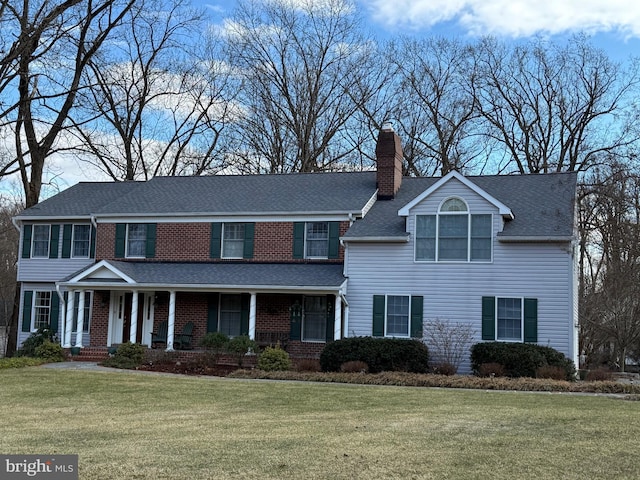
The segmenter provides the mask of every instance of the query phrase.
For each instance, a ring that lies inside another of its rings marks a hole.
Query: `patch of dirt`
[[[238,366],[234,365],[226,365],[222,364],[213,366],[196,363],[182,362],[172,363],[144,364],[138,367],[139,370],[190,375],[205,375],[225,377],[235,370],[238,370]]]

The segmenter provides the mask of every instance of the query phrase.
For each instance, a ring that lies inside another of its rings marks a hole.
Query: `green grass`
[[[559,479],[637,478],[640,467],[640,403],[603,396],[482,391],[242,380],[56,370],[37,368],[0,370],[0,452],[6,454],[79,454],[81,479],[301,479]]]

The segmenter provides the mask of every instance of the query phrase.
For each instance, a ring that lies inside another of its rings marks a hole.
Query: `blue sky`
[[[640,55],[640,2],[636,0],[416,0],[356,0],[355,5],[364,18],[368,27],[382,39],[401,34],[418,36],[433,35],[466,38],[489,34],[505,39],[522,40],[537,35],[560,39],[573,33],[582,32],[589,34],[595,44],[605,49],[612,59],[623,61],[632,55]],[[192,0],[194,5],[206,6],[216,23],[232,12],[237,0]],[[325,0],[287,0],[291,2],[312,2]]]

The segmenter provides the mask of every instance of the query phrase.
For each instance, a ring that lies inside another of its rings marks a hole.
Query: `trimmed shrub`
[[[46,362],[44,359],[31,357],[16,357],[9,358],[0,358],[0,370],[4,369],[15,368],[21,368],[41,365]]]
[[[457,366],[446,362],[444,362],[434,366],[432,370],[434,374],[444,375],[449,376],[457,374]]]
[[[30,335],[23,343],[20,349],[16,352],[16,356],[21,356],[36,357],[36,349],[46,342],[57,343],[57,335],[55,331],[48,327],[42,327]]]
[[[361,361],[367,364],[371,373],[376,373],[384,371],[403,371],[415,373],[424,373],[428,371],[429,350],[422,342],[417,340],[386,338],[360,337],[352,337],[335,341],[328,344],[321,353],[320,360],[322,371],[339,371],[342,364],[351,361]]]
[[[479,367],[477,375],[481,377],[501,377],[505,376],[505,371],[504,366],[498,363],[482,363]]]
[[[303,358],[295,361],[295,367],[296,371],[301,372],[320,372],[321,368],[319,360]]]
[[[340,372],[351,373],[368,373],[369,369],[368,365],[362,361],[349,361],[342,364],[340,368]]]
[[[522,343],[490,342],[482,342],[474,345],[471,349],[471,362],[473,371],[478,375],[480,365],[487,363],[498,363],[504,367],[506,375],[512,377],[535,377],[537,369],[545,365],[561,367],[564,371],[566,380],[575,380],[576,371],[573,362],[561,353],[549,347],[532,344]]]
[[[147,347],[136,343],[127,342],[119,345],[113,357],[106,359],[103,363],[103,365],[110,367],[126,369],[135,369],[143,363]]]
[[[257,346],[256,342],[252,340],[246,335],[239,335],[241,336],[236,336],[231,339],[226,346],[226,350],[230,353],[236,356],[238,362],[238,366],[242,367],[245,354],[252,352],[254,352]]]
[[[561,380],[566,380],[566,372],[564,368],[559,366],[543,365],[536,370],[536,378],[548,379]]]
[[[268,347],[258,356],[257,368],[266,371],[284,371],[292,369],[292,364],[288,353],[279,347]]]
[[[49,362],[60,362],[66,360],[66,356],[64,350],[60,344],[49,341],[45,341],[35,349],[35,357],[43,359]]]
[[[586,381],[610,381],[613,377],[612,373],[609,369],[605,368],[599,368],[592,370],[588,371],[585,378]]]

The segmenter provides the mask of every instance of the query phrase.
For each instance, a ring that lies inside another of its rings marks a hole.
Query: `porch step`
[[[109,354],[107,348],[95,347],[87,347],[80,349],[79,355],[73,355],[70,348],[68,351],[69,357],[71,361],[95,362],[99,362],[103,361],[108,358],[109,358]]]

